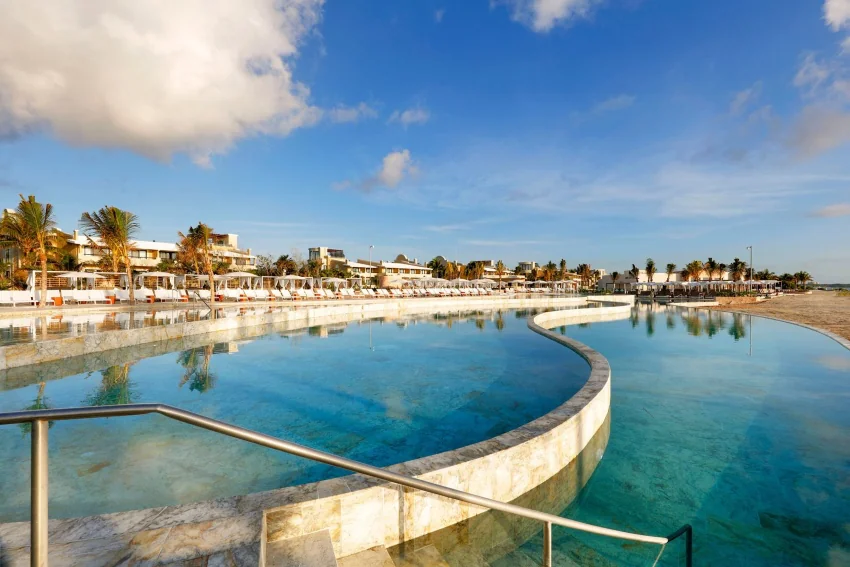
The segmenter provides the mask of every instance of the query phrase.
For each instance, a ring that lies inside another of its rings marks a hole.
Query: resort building
[[[176,261],[180,246],[175,242],[167,242],[135,240],[130,253],[131,266],[137,270],[148,270],[154,267],[162,261]],[[211,251],[215,262],[222,262],[233,268],[243,269],[251,269],[255,266],[256,256],[252,255],[250,249],[243,251],[238,248],[238,235],[234,234],[212,234]],[[73,256],[82,266],[84,270],[92,271],[98,268],[104,253],[99,239],[81,235],[78,230],[74,230],[72,236],[67,239],[65,250]]]
[[[322,270],[327,269],[338,268],[343,269],[347,261],[343,250],[339,249],[334,249],[326,247],[314,247],[308,249],[308,260],[312,262],[318,262]]]
[[[539,266],[536,262],[532,261],[519,261],[518,266],[525,275],[530,273]]]

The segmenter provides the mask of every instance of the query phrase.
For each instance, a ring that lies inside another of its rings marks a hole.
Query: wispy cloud
[[[835,31],[839,30],[846,27],[850,27],[850,0],[825,0],[824,5],[824,18],[829,26]]]
[[[495,218],[483,218],[479,219],[474,219],[458,223],[454,223],[424,226],[423,230],[430,232],[444,233],[448,233],[460,231],[470,230],[478,226],[493,224],[500,222],[503,219]]]
[[[430,113],[425,109],[418,107],[401,111],[397,110],[392,113],[387,123],[398,123],[405,127],[415,124],[423,124],[428,122],[430,118]]]
[[[511,18],[539,33],[545,33],[557,26],[563,26],[575,19],[589,17],[594,7],[601,3],[601,0],[491,0],[491,6],[498,5],[506,5],[511,13]]]
[[[595,104],[591,109],[591,114],[603,114],[609,112],[621,110],[631,107],[636,100],[636,96],[625,94],[620,94]]]
[[[469,246],[494,247],[504,247],[523,246],[542,245],[551,243],[554,241],[540,240],[485,240],[473,239],[471,240],[464,240],[460,243]]]
[[[381,166],[376,173],[357,182],[346,180],[333,183],[332,188],[336,190],[344,190],[350,188],[356,188],[364,192],[368,192],[380,187],[392,189],[396,187],[405,179],[418,174],[419,170],[413,160],[409,149],[390,152],[383,158]]]
[[[446,10],[445,8],[441,8],[436,10],[434,14],[434,18],[436,23],[441,23],[445,14]]]
[[[332,122],[341,123],[347,123],[356,122],[362,119],[372,119],[378,116],[377,111],[362,101],[359,105],[351,107],[341,105],[327,111],[327,116]]]
[[[734,116],[741,114],[747,107],[758,99],[762,91],[762,82],[760,81],[755,83],[750,87],[735,94],[730,104],[729,113]]]
[[[228,224],[231,224],[239,226],[251,226],[275,228],[301,228],[316,225],[312,223],[277,222],[273,221],[263,221],[243,220],[241,221],[228,221]]]
[[[850,203],[839,203],[835,204],[832,204],[812,212],[809,216],[824,218],[830,218],[850,216]]]

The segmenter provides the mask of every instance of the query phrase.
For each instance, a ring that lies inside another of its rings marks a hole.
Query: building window
[[[131,250],[129,253],[129,257],[131,258],[146,259],[150,256],[148,256],[148,251],[146,250]]]

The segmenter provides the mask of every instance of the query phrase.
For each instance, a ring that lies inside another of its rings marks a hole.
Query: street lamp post
[[[753,246],[751,245],[746,247],[749,250],[750,254],[750,287],[752,291],[753,273]]]

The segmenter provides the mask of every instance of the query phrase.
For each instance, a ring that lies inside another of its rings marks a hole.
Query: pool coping
[[[312,532],[317,518],[331,526],[336,554],[343,557],[375,545],[392,545],[454,524],[486,510],[355,475],[263,492],[186,504],[50,521],[51,553],[80,560],[80,553],[98,553],[98,559],[132,556],[144,562],[178,561],[258,544],[269,532],[277,539]],[[570,324],[626,318],[633,304],[602,297],[588,297],[585,301],[606,301],[614,306],[540,313],[527,323],[530,330],[570,348],[588,363],[591,370],[587,381],[575,395],[547,414],[502,435],[467,446],[388,467],[388,469],[508,502],[542,483],[572,461],[606,418],[610,404],[610,366],[603,355],[572,339],[552,332],[542,325],[551,323]],[[22,559],[27,554],[29,522],[0,524],[0,541],[8,554]],[[424,301],[425,310],[493,308],[482,302],[451,303]],[[558,305],[548,305],[552,298],[521,299],[522,307],[557,309]],[[538,444],[565,449],[560,452],[542,451]],[[568,446],[567,432],[581,439]],[[386,504],[376,515],[375,503]],[[304,317],[304,325],[309,325],[315,317]],[[488,481],[502,485],[486,487]]]

